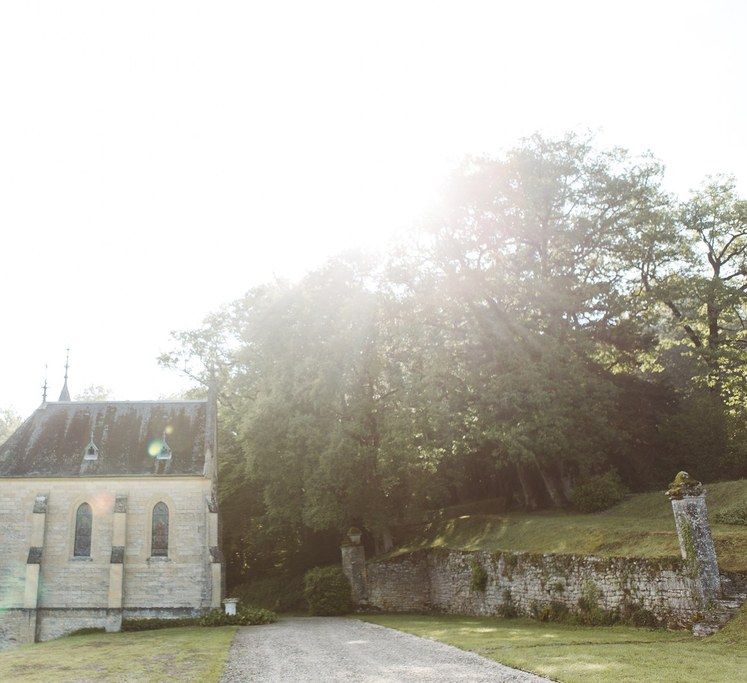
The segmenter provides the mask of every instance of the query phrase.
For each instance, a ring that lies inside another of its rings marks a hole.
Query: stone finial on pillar
[[[351,584],[351,596],[354,605],[366,605],[368,596],[365,556],[365,549],[361,542],[362,532],[353,526],[348,532],[348,537],[341,546],[342,566],[343,572]]]
[[[701,483],[693,478],[686,472],[678,472],[667,493],[671,500],[682,557],[691,570],[705,608],[721,597],[721,580],[714,545],[708,520],[705,499],[705,491]]]

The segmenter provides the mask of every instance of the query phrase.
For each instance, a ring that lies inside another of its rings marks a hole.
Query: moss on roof
[[[41,405],[0,447],[0,477],[37,477],[104,476],[169,474],[175,475],[204,474],[206,401],[176,401],[124,402],[107,401],[102,402],[52,402]],[[150,443],[163,438],[164,434],[172,453],[170,461],[157,461],[149,451]],[[92,437],[98,451],[98,458],[92,462],[84,462],[83,454]]]

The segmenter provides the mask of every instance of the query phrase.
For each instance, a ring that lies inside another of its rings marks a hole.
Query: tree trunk
[[[570,467],[563,463],[561,463],[560,481],[563,493],[567,501],[570,502],[574,486],[574,474]]]
[[[524,499],[524,505],[527,510],[532,511],[538,509],[538,504],[537,499],[533,490],[532,479],[529,469],[529,463],[519,462],[516,466],[519,482],[521,486]]]
[[[718,357],[720,340],[719,333],[719,319],[721,315],[721,311],[717,304],[713,301],[714,295],[709,293],[709,300],[707,301],[706,308],[708,327],[708,332],[706,354],[706,361],[712,381],[710,388],[711,393],[720,397],[722,396],[722,389],[721,370],[719,366]]]
[[[538,462],[537,464],[542,481],[544,484],[553,506],[560,508],[565,507],[568,502],[563,492],[560,482],[560,476],[554,470],[553,466]]]
[[[393,537],[391,531],[387,526],[381,532],[381,545],[383,553],[388,553],[393,549],[394,543]]]

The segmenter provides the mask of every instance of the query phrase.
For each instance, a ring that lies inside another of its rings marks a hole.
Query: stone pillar
[[[211,609],[220,609],[221,605],[223,588],[222,573],[222,555],[219,545],[219,529],[218,508],[215,496],[212,492],[206,498],[207,509],[208,545],[211,563]]]
[[[107,630],[119,631],[121,627],[121,613],[123,606],[124,564],[126,541],[126,525],[127,499],[125,495],[117,494],[115,498],[113,517],[112,549],[110,558],[109,575],[108,608],[115,611],[112,615],[112,619],[107,621]]]
[[[348,533],[348,540],[341,545],[342,567],[343,572],[351,584],[351,595],[353,604],[359,606],[366,605],[368,598],[367,579],[365,559],[365,549],[361,542],[361,531],[355,528],[351,528]]]
[[[221,605],[222,579],[222,555],[218,546],[210,546],[211,566],[211,609],[220,609]]]
[[[695,581],[703,607],[707,609],[713,602],[721,597],[721,587],[720,574],[706,509],[705,492],[701,483],[693,479],[685,472],[679,472],[667,492],[672,504],[676,527],[682,556]]]
[[[39,585],[42,548],[33,546],[29,550],[26,568],[24,592],[24,609],[36,610],[38,606]]]
[[[38,614],[42,556],[45,538],[46,520],[48,501],[48,494],[38,494],[35,498],[33,509],[31,535],[29,541],[29,549],[26,567],[24,591],[24,608],[29,610],[28,641],[34,643],[37,639],[38,623],[37,618]]]

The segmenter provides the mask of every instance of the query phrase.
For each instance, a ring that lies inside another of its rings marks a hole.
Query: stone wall
[[[9,647],[16,645],[34,642],[36,623],[36,619],[35,610],[19,608],[5,608],[0,605],[0,651]]]
[[[368,606],[389,611],[408,611],[435,610],[449,613],[486,616],[512,611],[529,617],[554,603],[564,605],[571,611],[577,611],[580,598],[594,598],[599,608],[609,611],[637,607],[650,611],[659,619],[670,623],[689,624],[702,609],[695,580],[680,559],[652,559],[602,558],[566,555],[448,551],[432,549],[367,563]],[[472,586],[474,565],[482,567],[487,577],[484,590]]]
[[[367,578],[368,604],[386,611],[421,611],[431,608],[430,563],[425,553],[402,555],[395,560],[366,563]]]
[[[121,610],[111,610],[104,608],[100,609],[61,608],[57,609],[40,609],[38,612],[37,641],[45,641],[59,637],[78,629],[87,628],[103,628],[109,631],[118,631],[121,626]]]

